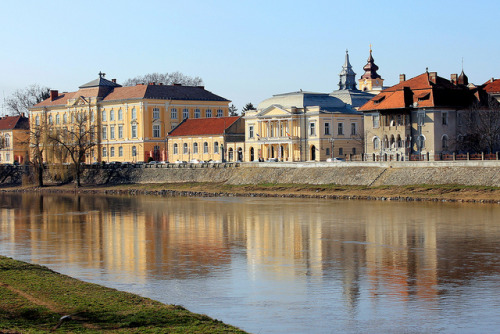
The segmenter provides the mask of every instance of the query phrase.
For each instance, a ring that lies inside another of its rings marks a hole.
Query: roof
[[[230,117],[205,118],[191,119],[187,119],[182,122],[175,128],[169,133],[169,136],[191,136],[214,135],[223,135],[227,129],[237,121],[242,116],[234,116]]]
[[[426,72],[420,75],[392,86],[381,91],[380,94],[373,98],[358,110],[362,111],[400,109],[411,107],[468,107],[474,100],[474,92],[464,85],[458,85],[454,84],[450,81],[438,76],[435,72]],[[435,83],[431,80],[435,74]]]
[[[228,102],[230,101],[209,91],[200,86],[162,85],[139,85],[126,87],[118,86],[108,86],[109,90],[104,92],[103,101],[109,101],[133,99],[154,99],[177,100],[212,101],[217,101]],[[101,96],[104,88],[93,86],[90,81],[89,86],[84,85],[80,87],[79,91],[67,93],[59,93],[53,100],[49,98],[35,105],[34,108],[51,106],[66,105],[69,99],[73,99],[80,96],[89,97]]]
[[[28,130],[29,128],[29,121],[27,117],[19,116],[5,116],[0,118],[0,130],[8,130],[19,129]]]
[[[483,84],[483,89],[488,93],[500,93],[500,79],[496,79],[496,80],[492,78],[492,79]]]
[[[79,89],[84,88],[103,87],[120,87],[122,86],[116,83],[117,82],[110,81],[106,79],[102,76],[100,74],[99,78],[98,78],[78,87],[81,88]]]

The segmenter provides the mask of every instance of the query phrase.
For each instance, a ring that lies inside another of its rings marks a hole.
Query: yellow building
[[[250,110],[245,113],[245,161],[259,161],[271,159],[279,161],[324,161],[329,158],[339,157],[344,158],[354,155],[361,155],[363,148],[363,119],[362,114],[356,110],[375,95],[356,89],[355,75],[349,62],[349,57],[346,52],[345,62],[340,73],[339,89],[329,93],[318,93],[301,91],[275,95],[261,102],[256,110]]]
[[[70,127],[75,123],[75,115],[88,115],[89,126],[95,127],[94,148],[88,152],[85,159],[87,163],[102,162],[131,162],[146,161],[151,158],[158,161],[167,159],[167,133],[187,118],[220,118],[228,115],[228,105],[230,101],[206,90],[201,86],[164,85],[152,83],[126,87],[117,84],[115,79],[110,81],[104,78],[104,74],[99,73],[99,78],[81,86],[77,92],[63,93],[53,90],[49,98],[30,109],[32,125],[47,124],[50,128],[62,129]],[[51,162],[57,160],[53,152],[46,150],[45,161]]]
[[[5,116],[0,119],[0,163],[5,164],[20,163],[24,163],[28,156],[29,126],[29,120],[22,115],[20,116]]]
[[[168,156],[170,162],[183,161],[187,162],[192,161],[199,161],[230,162],[243,161],[243,156],[245,148],[244,135],[244,124],[243,119],[239,116],[228,117],[197,119],[186,119],[168,134]]]

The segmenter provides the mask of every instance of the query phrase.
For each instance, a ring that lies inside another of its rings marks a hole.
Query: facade
[[[169,162],[183,161],[187,162],[194,161],[235,162],[244,160],[243,154],[245,146],[244,137],[244,120],[239,116],[231,117],[186,119],[170,132],[168,138],[168,158]]]
[[[66,129],[75,124],[75,115],[87,115],[88,125],[96,129],[92,137],[96,144],[85,157],[86,163],[105,162],[133,162],[153,160],[167,160],[167,133],[187,118],[220,118],[228,115],[229,100],[205,90],[203,86],[162,85],[153,83],[124,87],[116,83],[114,79],[110,81],[104,78],[104,74],[100,73],[99,78],[81,86],[77,92],[63,93],[51,90],[51,96],[30,109],[32,126],[45,124],[52,129]],[[50,150],[46,150],[45,162],[57,161],[57,157]]]
[[[20,116],[5,116],[0,118],[0,163],[3,164],[24,163],[28,159],[29,135],[30,137],[29,128],[29,120],[22,115]]]
[[[433,160],[436,155],[449,153],[454,151],[460,120],[458,116],[462,110],[467,110],[475,102],[479,101],[478,90],[474,87],[469,87],[467,77],[463,72],[458,76],[452,73],[450,81],[438,76],[436,72],[427,72],[406,81],[405,74],[400,75],[400,83],[384,90],[359,109],[364,113],[365,137],[365,151],[367,155],[367,160],[409,160],[412,154],[418,159]]]
[[[329,158],[338,157],[344,158],[352,154],[357,155],[361,154],[363,147],[362,142],[363,116],[357,109],[373,97],[373,95],[356,89],[356,83],[355,74],[349,61],[349,56],[346,52],[345,62],[340,73],[339,89],[330,93],[319,93],[300,91],[276,95],[261,102],[256,110],[247,111],[245,115],[245,161],[265,161],[271,159],[278,161],[324,161]]]

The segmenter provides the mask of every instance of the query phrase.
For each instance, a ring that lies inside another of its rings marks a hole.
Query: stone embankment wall
[[[197,167],[189,168],[125,168],[89,170],[85,172],[84,182],[93,183],[146,183],[209,182],[223,183],[235,185],[271,183],[276,184],[319,184],[357,185],[370,186],[394,185],[443,184],[452,184],[500,187],[500,165],[495,164],[481,165],[454,165],[431,166],[423,164],[415,166],[411,165],[355,164],[346,163],[341,165],[296,165],[292,166],[282,165],[260,166],[243,164],[239,167],[223,168],[201,168]]]

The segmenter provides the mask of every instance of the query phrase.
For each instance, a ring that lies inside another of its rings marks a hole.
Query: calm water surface
[[[0,254],[47,266],[57,271],[88,281],[139,294],[165,303],[182,305],[192,311],[205,314],[254,333],[500,333],[500,206],[486,205],[344,201],[292,199],[126,197],[0,194]]]

